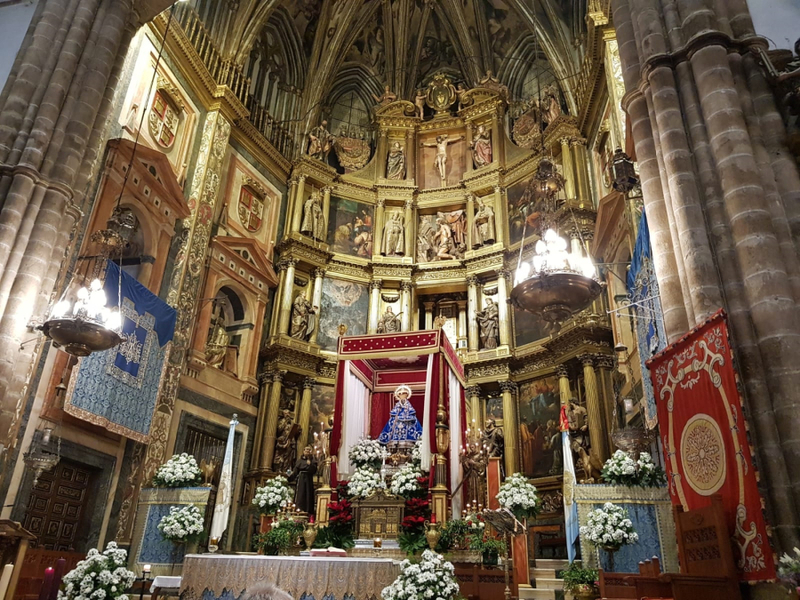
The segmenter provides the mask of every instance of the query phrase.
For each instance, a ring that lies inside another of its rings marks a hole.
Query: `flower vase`
[[[435,551],[442,534],[440,525],[437,523],[430,523],[430,521],[425,521],[424,525],[425,527],[425,536],[429,546],[431,550]]]
[[[614,572],[615,568],[615,562],[614,557],[615,553],[620,549],[614,546],[604,546],[603,549],[607,552],[608,558],[608,572]]]
[[[307,523],[302,535],[304,541],[307,549],[310,551],[312,548],[318,533],[317,526],[315,523]]]
[[[578,584],[572,593],[573,597],[577,600],[597,600],[600,596],[599,591],[596,586],[589,584]]]

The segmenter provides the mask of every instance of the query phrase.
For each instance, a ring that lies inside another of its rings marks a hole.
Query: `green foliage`
[[[351,528],[341,528],[329,525],[318,529],[318,533],[313,546],[315,548],[327,548],[332,547],[346,550],[355,546],[354,536]]]
[[[449,520],[441,527],[441,537],[437,546],[436,551],[441,553],[456,549],[466,549],[468,545],[468,539],[471,533],[471,527],[464,519],[457,520]]]
[[[256,550],[259,550],[268,555],[276,555],[286,551],[294,545],[303,532],[303,524],[292,520],[288,519],[276,522],[267,533],[260,533],[253,536],[253,545]]]
[[[598,577],[598,571],[594,569],[583,568],[572,561],[566,570],[561,572],[561,577],[564,582],[564,590],[568,592],[574,592],[580,585],[597,585]]]
[[[472,539],[471,548],[476,551],[480,552],[482,554],[500,554],[504,552],[506,547],[505,542],[502,540],[486,536],[482,537],[478,536],[474,536]]]
[[[409,555],[419,554],[424,551],[428,545],[424,532],[416,529],[409,529],[399,534],[398,539],[399,548]]]

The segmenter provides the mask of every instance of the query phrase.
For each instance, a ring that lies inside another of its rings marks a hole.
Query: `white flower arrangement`
[[[370,467],[360,467],[354,472],[349,481],[347,486],[348,494],[352,497],[366,498],[374,493],[377,489],[386,487],[384,482],[379,472]]]
[[[634,460],[631,456],[621,450],[617,450],[612,457],[607,460],[602,469],[602,477],[605,482],[612,485],[652,487],[663,485],[666,481],[663,469],[653,463],[651,455],[646,452],[640,453],[638,460]]]
[[[422,473],[417,464],[411,462],[405,464],[392,476],[390,484],[389,491],[394,495],[402,497],[407,499],[413,497],[421,489],[417,478],[422,477]]]
[[[421,561],[415,564],[406,559],[400,563],[400,573],[393,583],[382,590],[381,595],[384,600],[451,600],[459,594],[459,587],[454,575],[454,567],[451,563],[444,560],[442,556],[430,550],[425,550],[422,555]]]
[[[58,600],[128,600],[126,593],[131,587],[135,581],[136,577],[134,573],[126,568],[127,560],[127,552],[123,549],[118,548],[116,542],[108,542],[106,549],[101,553],[96,549],[91,549],[88,553],[86,558],[78,563],[75,568],[64,576],[62,582],[62,589],[58,593]]]
[[[190,541],[196,541],[202,533],[204,528],[204,517],[197,506],[193,505],[186,505],[181,507],[173,506],[170,507],[170,513],[162,517],[157,527],[163,538],[166,540],[178,543],[184,543]]]
[[[153,485],[157,487],[190,487],[200,484],[202,480],[202,474],[194,457],[186,453],[173,456],[165,463],[159,467],[153,479]]]
[[[350,448],[348,455],[349,460],[352,465],[358,469],[362,467],[370,466],[378,468],[387,455],[385,448],[379,441],[366,438],[363,438]]]
[[[422,461],[421,448],[422,443],[421,440],[417,440],[414,445],[411,452],[411,462],[418,467],[420,467]]]
[[[252,501],[253,505],[257,506],[262,514],[274,514],[280,509],[286,507],[292,498],[292,492],[288,485],[287,479],[281,475],[267,481],[265,485],[257,488]]]
[[[615,551],[625,545],[636,543],[639,537],[635,531],[632,522],[628,517],[627,511],[623,507],[610,503],[605,503],[603,507],[592,510],[588,515],[587,525],[580,527],[580,535],[589,543],[597,547],[601,547],[608,550]]]
[[[524,475],[520,473],[515,473],[508,477],[502,484],[496,497],[501,507],[509,509],[518,519],[534,517],[539,512],[540,503],[537,493],[536,487],[530,483]]]

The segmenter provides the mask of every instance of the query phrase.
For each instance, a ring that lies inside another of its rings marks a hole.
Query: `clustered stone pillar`
[[[476,313],[480,310],[478,303],[478,279],[474,276],[468,276],[467,281],[468,287],[467,291],[468,299],[468,351],[477,351],[479,348],[479,336],[478,325],[476,317]]]
[[[14,460],[17,435],[24,410],[22,404],[32,360],[39,345],[29,344],[20,348],[20,343],[31,337],[27,324],[46,312],[72,230],[83,211],[88,213],[89,201],[84,195],[88,183],[95,174],[116,87],[129,42],[136,28],[132,0],[86,0],[82,2],[42,0],[26,34],[0,98],[0,274],[3,303],[0,313],[0,441],[7,450],[0,457],[0,485],[6,481],[8,459]]]
[[[262,461],[259,468],[266,469],[272,469],[277,433],[277,427],[279,418],[282,381],[287,371],[277,371],[272,374],[272,383],[266,411],[267,412],[266,423],[264,430],[263,444],[261,452]]]
[[[503,416],[504,456],[505,475],[507,477],[518,471],[520,449],[518,441],[519,437],[518,435],[517,408],[515,397],[518,387],[513,381],[500,381],[499,383],[502,394]]]
[[[745,388],[747,405],[768,497],[768,512],[781,550],[797,546],[800,508],[800,379],[800,318],[796,308],[800,295],[800,262],[798,258],[800,174],[785,145],[786,135],[769,87],[752,51],[767,42],[756,36],[745,1],[715,3],[713,12],[691,0],[611,0],[626,90],[623,104],[631,120],[664,315],[664,326],[671,342],[721,307],[728,312],[733,344]]]
[[[312,391],[316,383],[315,379],[310,377],[306,377],[303,382],[303,390],[301,398],[298,420],[300,428],[300,435],[297,442],[298,456],[302,455],[302,451],[309,442],[309,434],[311,427],[310,421],[311,401]]]

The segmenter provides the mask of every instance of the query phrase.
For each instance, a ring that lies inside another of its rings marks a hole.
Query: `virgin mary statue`
[[[422,427],[416,416],[416,412],[408,400],[412,393],[410,387],[406,385],[401,385],[394,391],[395,404],[390,411],[390,417],[378,438],[379,443],[396,447],[411,446],[422,437]]]

